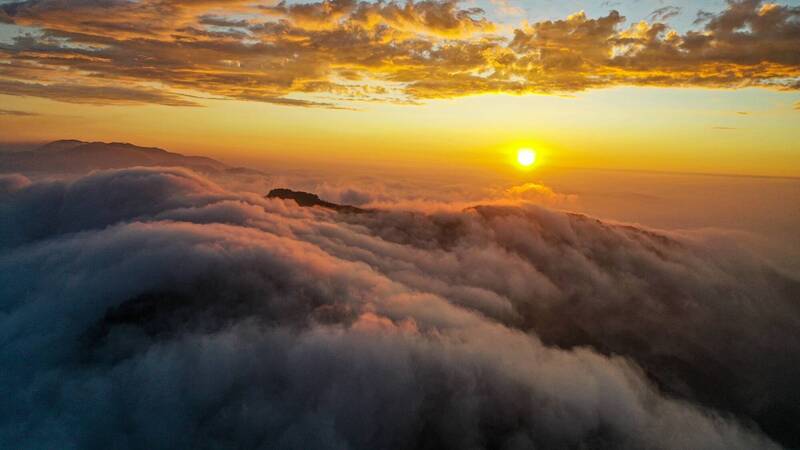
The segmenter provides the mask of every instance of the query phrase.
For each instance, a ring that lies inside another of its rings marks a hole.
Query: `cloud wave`
[[[50,181],[8,176],[0,193],[0,266],[0,443],[11,448],[612,448],[777,448],[797,442],[800,309],[797,303],[800,284],[723,241],[654,232],[532,206],[477,207],[458,212],[423,213],[398,210],[350,215],[227,190],[185,169],[133,168],[97,172],[72,180]]]

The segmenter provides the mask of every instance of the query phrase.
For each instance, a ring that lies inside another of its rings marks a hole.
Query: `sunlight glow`
[[[536,153],[530,149],[525,148],[519,150],[517,154],[517,160],[520,165],[524,167],[529,167],[533,165],[536,161]]]

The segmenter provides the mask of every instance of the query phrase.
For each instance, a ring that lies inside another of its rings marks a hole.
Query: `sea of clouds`
[[[665,232],[605,222],[526,203],[424,211],[395,208],[360,214],[343,214],[233,190],[187,170],[172,168],[132,168],[94,172],[74,179],[32,180],[20,175],[0,176],[0,447],[23,449],[173,449],[177,448],[350,449],[516,449],[541,448],[751,449],[800,446],[800,282],[736,245],[726,234]]]

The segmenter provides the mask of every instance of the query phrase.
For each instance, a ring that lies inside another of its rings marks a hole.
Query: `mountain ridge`
[[[93,170],[116,169],[134,166],[175,166],[188,168],[206,174],[233,173],[240,174],[244,172],[253,174],[264,175],[260,171],[242,167],[233,167],[209,157],[186,155],[155,147],[144,147],[124,142],[105,142],[97,141],[89,142],[71,139],[63,139],[44,144],[34,149],[25,151],[0,153],[0,172],[38,173],[52,171],[53,166],[59,168],[56,172],[69,173],[85,173]]]
[[[350,205],[337,204],[323,200],[316,194],[300,191],[296,191],[285,188],[277,188],[272,190],[264,197],[269,198],[278,198],[288,200],[294,200],[300,207],[311,207],[316,206],[337,211],[342,213],[357,214],[369,213],[372,210],[360,208]]]

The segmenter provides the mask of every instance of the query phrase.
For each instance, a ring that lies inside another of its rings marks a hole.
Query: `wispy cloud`
[[[664,6],[653,11],[649,16],[651,21],[665,21],[676,16],[680,14],[682,10],[680,7],[672,6]]]
[[[490,0],[492,4],[496,7],[498,12],[503,15],[510,16],[520,16],[524,14],[524,9],[520,7],[515,5],[509,0]]]
[[[0,109],[0,116],[18,116],[22,117],[33,116],[37,116],[40,114],[33,112],[14,110]]]
[[[0,92],[9,95],[32,96],[42,97],[72,103],[97,104],[125,104],[150,103],[174,106],[196,106],[196,103],[168,91],[144,87],[136,87],[132,88],[117,86],[88,84],[89,80],[84,84],[76,83],[35,83],[5,79],[0,79]]]

